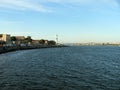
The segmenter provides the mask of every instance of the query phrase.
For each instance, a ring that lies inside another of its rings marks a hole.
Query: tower
[[[56,35],[56,43],[58,46],[58,35]]]

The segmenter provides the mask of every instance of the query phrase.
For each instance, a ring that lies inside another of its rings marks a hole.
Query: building
[[[39,44],[39,41],[41,40],[32,40],[32,43],[35,44]]]
[[[24,40],[26,38],[23,36],[15,36],[17,40]]]
[[[0,41],[3,41],[7,44],[11,44],[11,39],[9,34],[0,34]]]
[[[15,43],[18,44],[20,44],[24,42],[22,41],[26,38],[23,36],[14,36],[16,39]]]
[[[39,41],[41,40],[32,40],[32,45],[36,46],[40,45]]]
[[[45,44],[48,45],[48,40],[45,40]]]

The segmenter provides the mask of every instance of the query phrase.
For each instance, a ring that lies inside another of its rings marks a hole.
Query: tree
[[[0,45],[2,45],[6,43],[5,41],[1,41],[0,39]]]
[[[39,39],[39,43],[43,45],[45,42],[44,38],[43,40],[42,38],[40,41]]]
[[[15,44],[16,39],[17,41],[16,37],[12,36],[11,39],[12,43]]]
[[[1,37],[4,35],[0,34],[0,38]]]
[[[24,42],[29,43],[33,42],[32,41],[32,40],[31,36],[26,36],[28,37],[24,39]]]
[[[48,45],[56,45],[56,42],[52,40],[50,41],[48,41]]]
[[[11,41],[16,41],[17,40],[16,37],[12,36],[11,39]]]
[[[27,36],[27,38],[25,38],[29,41],[27,42],[32,42],[32,40],[31,36]]]

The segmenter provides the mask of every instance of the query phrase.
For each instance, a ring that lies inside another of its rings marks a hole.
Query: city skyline
[[[47,39],[56,40],[56,35],[60,36],[59,37],[59,42],[62,43],[69,43],[90,42],[120,42],[120,24],[119,26],[120,20],[119,16],[120,14],[120,1],[118,0],[67,0],[19,0],[1,0],[0,3],[0,33],[4,33],[13,35],[26,36],[31,36],[35,39]]]

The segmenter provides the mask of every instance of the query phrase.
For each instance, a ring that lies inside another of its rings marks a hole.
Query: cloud
[[[50,10],[47,9],[42,5],[35,2],[32,1],[34,0],[0,0],[0,8],[8,9],[21,10],[31,10],[43,12],[47,12]]]
[[[67,3],[72,4],[104,4],[116,6],[120,5],[120,0],[43,0],[43,2],[49,2],[54,3],[58,3],[61,4],[59,3],[69,4]],[[40,1],[41,1],[42,0],[40,0]]]
[[[24,24],[24,22],[22,21],[0,21],[0,25],[6,25],[19,24]]]
[[[95,3],[99,3],[99,2],[101,3],[110,4],[114,6],[118,6],[120,3],[120,1],[118,0],[0,0],[0,9],[5,9],[9,10],[7,9],[18,10],[22,10],[20,11],[25,10],[29,10],[41,12],[49,12],[53,11],[49,8],[54,8],[56,7],[48,6],[45,4],[47,3],[62,4],[89,4],[93,3],[91,4]]]
[[[106,2],[107,1],[108,2],[108,1],[112,1],[112,0],[44,0],[42,2],[52,2],[52,3],[80,3],[80,4],[83,4],[83,3],[93,3],[93,2]],[[40,0],[41,3],[41,0]],[[114,1],[114,0],[113,1]]]

